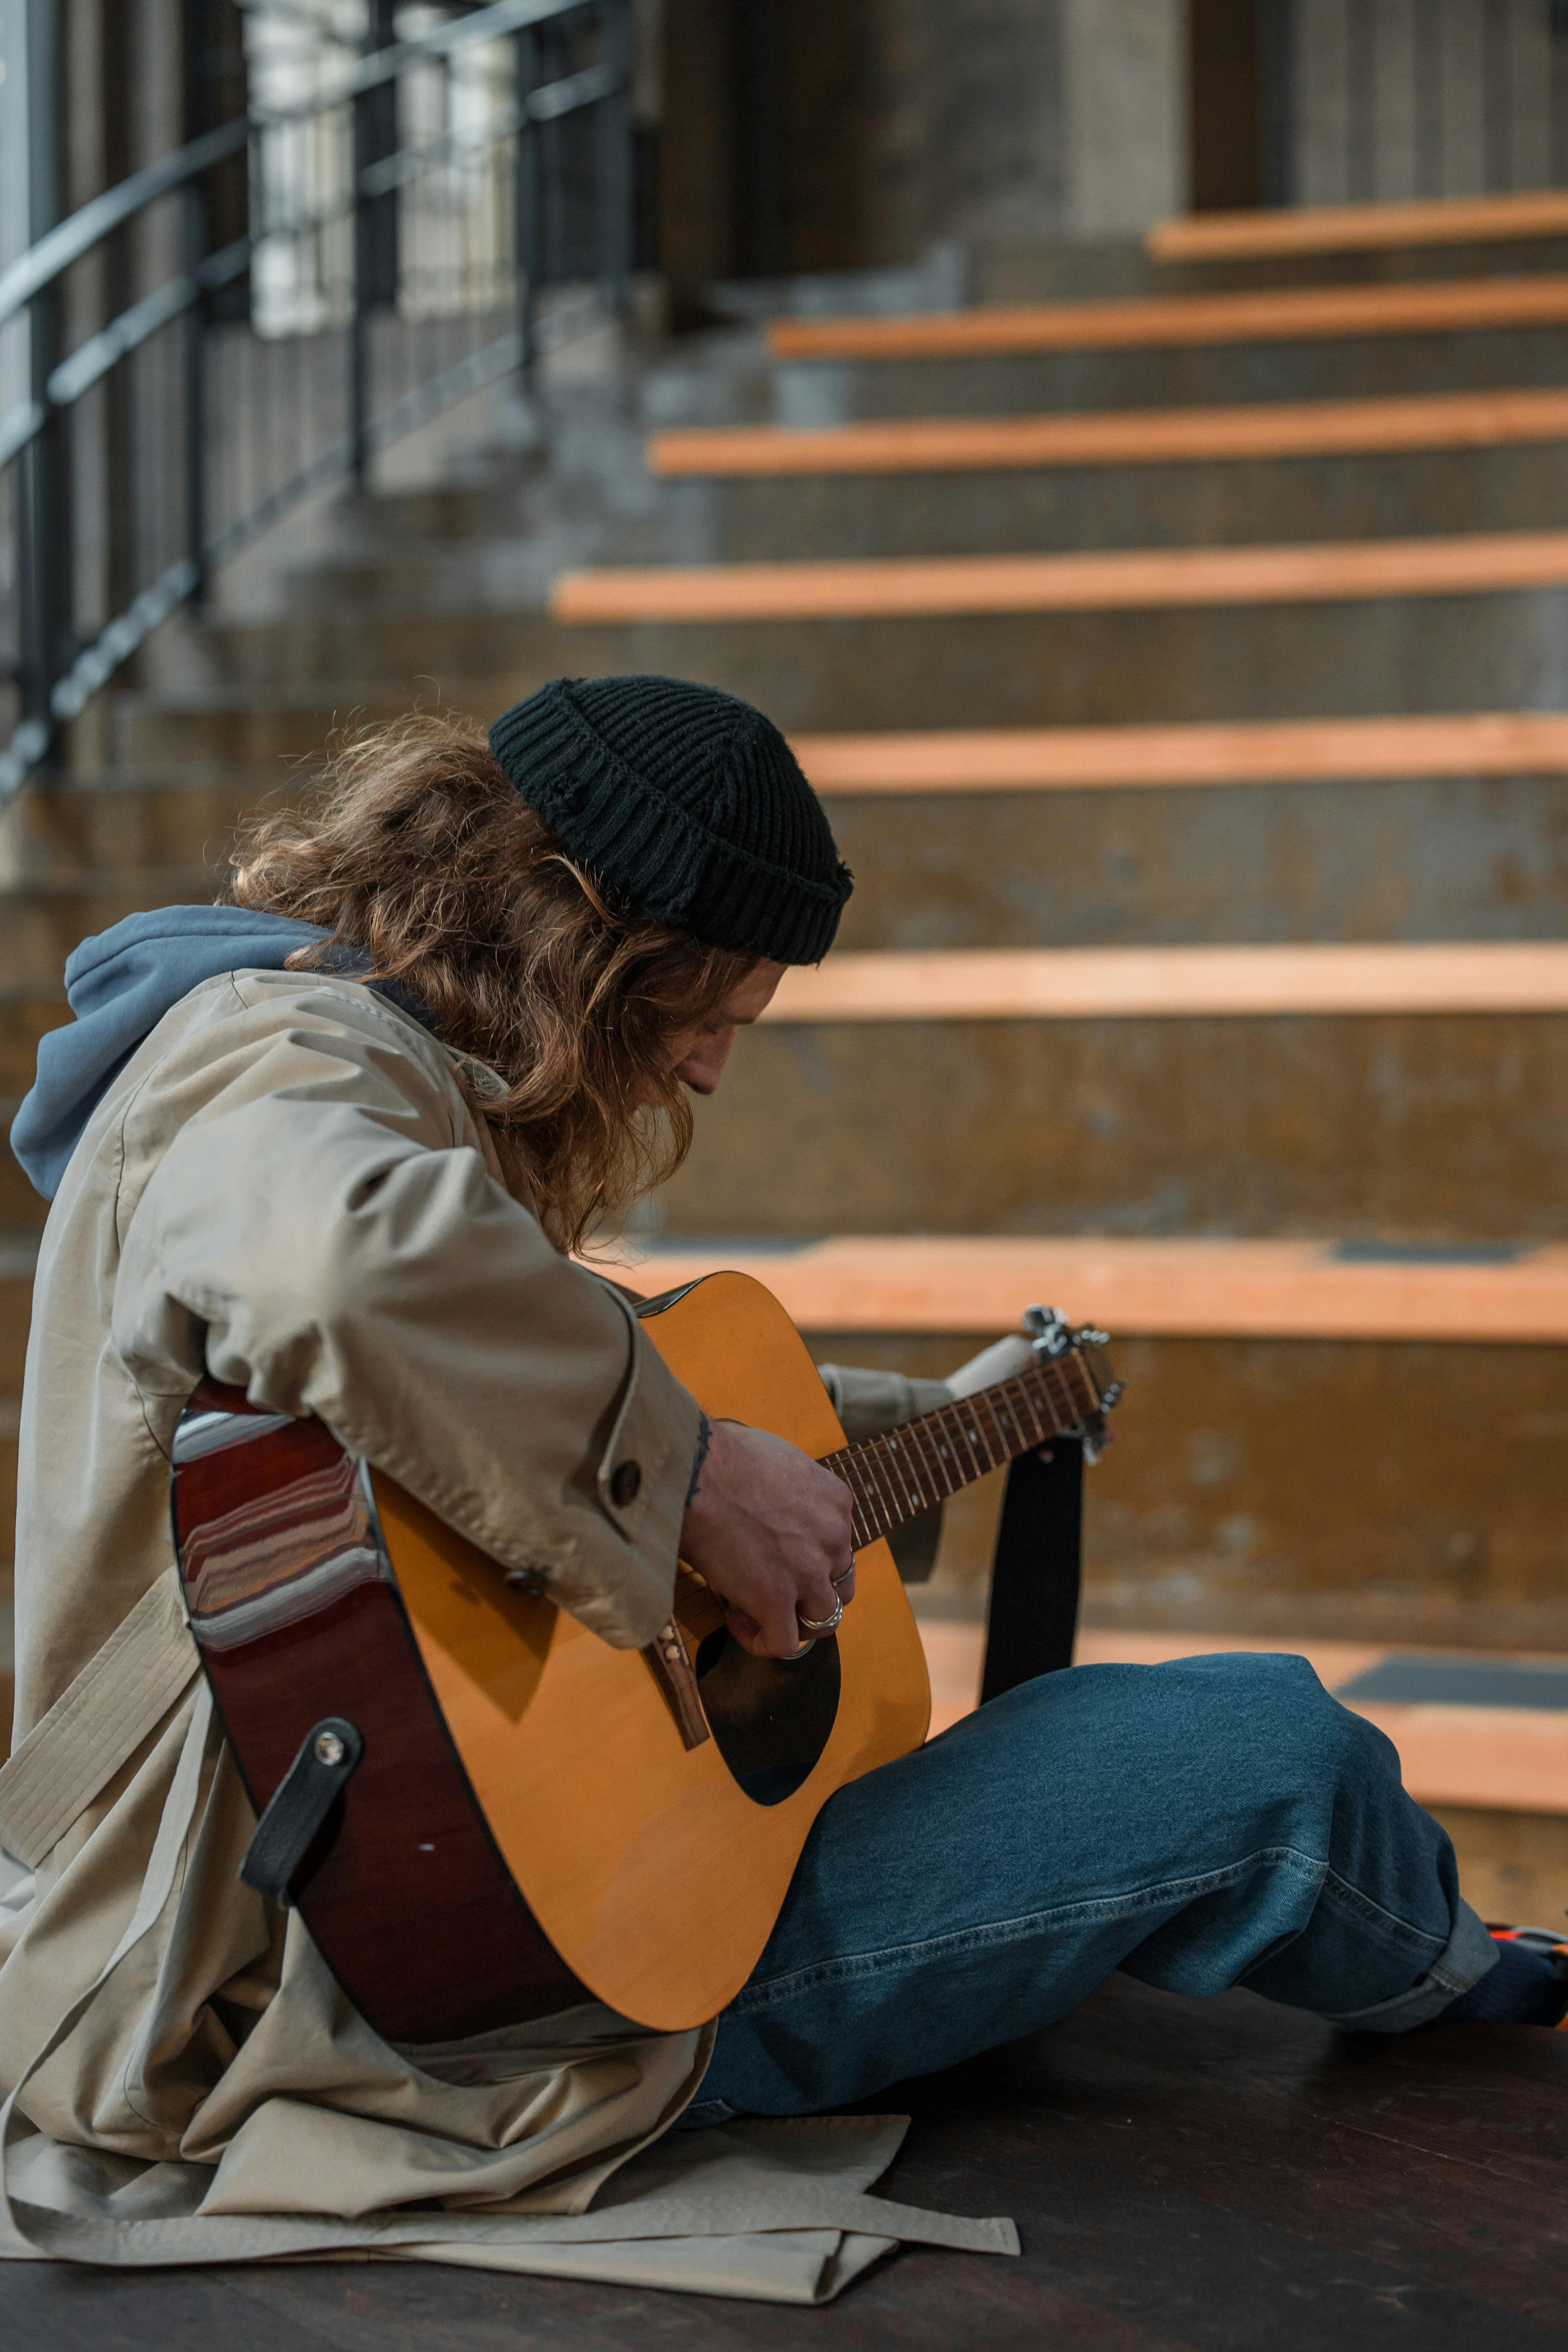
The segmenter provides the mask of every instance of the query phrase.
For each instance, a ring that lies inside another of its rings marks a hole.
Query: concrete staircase
[[[16,813],[1,949],[3,1093],[19,1091],[70,944],[130,908],[211,888],[237,813],[299,784],[334,724],[440,698],[487,716],[553,675],[663,668],[756,698],[799,739],[858,880],[842,942],[869,971],[859,1005],[800,995],[743,1046],[688,1166],[637,1230],[652,1272],[745,1255],[798,1297],[819,1352],[940,1371],[1057,1282],[1064,1309],[1111,1321],[1130,1387],[1120,1442],[1092,1487],[1087,1617],[1102,1630],[1568,1651],[1563,1150],[1568,1129],[1568,569],[1560,353],[1568,284],[1550,274],[1447,281],[1384,256],[1384,282],[1303,288],[1297,262],[1241,298],[1123,268],[1129,299],[1075,321],[1067,304],[899,320],[790,320],[635,359],[548,387],[552,456],[486,446],[438,484],[387,492],[297,533],[259,605],[223,611],[82,722],[69,780]],[[845,428],[882,421],[1079,420],[1116,413],[1095,462],[1066,444],[916,446],[910,463],[846,471]],[[1351,949],[1379,949],[1322,999],[1321,956],[1277,957],[1268,989],[1195,1000],[1190,962],[1149,966],[1145,950]],[[0,1171],[0,1416],[15,1410],[35,1202],[15,1171]],[[978,1490],[955,1510],[927,1614],[974,1618],[995,1496]],[[1018,586],[1109,557],[1132,567],[1117,593]],[[958,993],[938,955],[1005,949],[1025,959]],[[1212,578],[1274,550],[1274,585],[1220,602]],[[1405,425],[1347,433],[1327,404],[1402,404]],[[1014,256],[992,284],[1053,290],[1068,265]],[[1481,950],[1534,942],[1536,981],[1502,987]],[[1551,394],[1526,433],[1501,394]],[[858,1276],[868,1244],[894,1254],[882,1286]],[[1182,456],[1179,410],[1215,413]],[[1440,394],[1451,406],[1441,430],[1407,418]],[[1018,1253],[977,1273],[979,1242]]]

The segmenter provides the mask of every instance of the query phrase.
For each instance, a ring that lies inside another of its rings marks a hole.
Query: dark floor
[[[1389,2042],[1347,2038],[1241,1993],[1197,2005],[1113,1978],[1072,2021],[877,2105],[913,2107],[917,2123],[889,2186],[909,2202],[1016,2218],[1023,2260],[903,2251],[825,2310],[789,2309],[420,2266],[335,2265],[128,2275],[16,2264],[0,2272],[0,2340],[8,2351],[310,2352],[330,2346],[346,2352],[644,2352],[666,2345],[694,2352],[808,2346],[837,2351],[1058,2345],[1074,2352],[1159,2352],[1171,2346],[1276,2352],[1409,2346],[1422,2352],[1531,2352],[1568,2342],[1568,2034],[1472,2025]]]

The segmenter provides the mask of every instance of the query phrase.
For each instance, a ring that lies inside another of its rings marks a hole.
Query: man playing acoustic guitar
[[[1237,1654],[1061,1673],[1024,1685],[827,1801],[763,1953],[718,2025],[659,2035],[591,2006],[470,2050],[397,2049],[371,2032],[336,1989],[296,1913],[264,1902],[237,1874],[255,1825],[177,1612],[163,1612],[171,1440],[191,1391],[209,1374],[276,1417],[310,1416],[613,1646],[647,1645],[670,1616],[678,1554],[708,1579],[745,1650],[781,1659],[856,1602],[848,1489],[783,1439],[706,1421],[615,1291],[571,1254],[679,1160],[691,1138],[689,1094],[710,1095],[786,968],[825,956],[850,887],[822,812],[778,730],[744,703],[692,684],[638,677],[552,683],[479,734],[449,719],[413,719],[348,742],[318,805],[251,826],[225,904],[137,916],[78,950],[68,971],[76,1023],[47,1036],[13,1140],[51,1209],[39,1260],[20,1440],[16,1753],[1,1781],[0,2079],[40,2142],[201,2174],[203,2216],[366,2216],[434,2200],[479,2207],[538,2189],[542,2206],[580,2211],[614,2166],[673,2124],[817,2113],[1029,2032],[1070,2010],[1113,1969],[1194,1997],[1238,1985],[1357,2028],[1391,2033],[1463,2015],[1556,2022],[1565,1997],[1552,1958],[1492,1937],[1460,1897],[1448,1837],[1402,1790],[1394,1749],[1291,1656]],[[909,1417],[947,1393],[936,1384],[830,1374],[851,1437]]]

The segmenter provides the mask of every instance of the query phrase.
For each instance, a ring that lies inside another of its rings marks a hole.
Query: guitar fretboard
[[[1099,1407],[1100,1396],[1075,1352],[1041,1361],[1011,1379],[888,1432],[823,1458],[823,1465],[849,1485],[855,1499],[854,1540],[858,1549],[1035,1446],[1076,1432]]]

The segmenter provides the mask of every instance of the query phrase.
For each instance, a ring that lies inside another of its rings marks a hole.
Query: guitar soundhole
[[[719,1753],[744,1794],[759,1804],[774,1805],[795,1793],[811,1773],[827,1744],[837,1714],[841,1686],[838,1643],[823,1639],[797,1664],[751,1657],[724,1628],[717,1628],[701,1640],[693,1663],[704,1710]]]

